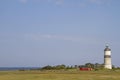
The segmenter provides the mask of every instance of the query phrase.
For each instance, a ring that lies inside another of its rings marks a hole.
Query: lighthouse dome
[[[103,50],[106,51],[110,51],[112,50],[108,47],[110,46],[105,46],[107,47]]]

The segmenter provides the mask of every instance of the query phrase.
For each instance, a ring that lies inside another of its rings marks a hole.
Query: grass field
[[[120,71],[1,71],[0,74],[0,80],[120,80]]]

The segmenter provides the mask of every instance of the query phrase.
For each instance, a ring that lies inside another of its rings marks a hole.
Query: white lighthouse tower
[[[105,46],[107,47],[104,49],[104,68],[108,69],[112,69],[111,56],[111,48],[110,50],[109,46]]]

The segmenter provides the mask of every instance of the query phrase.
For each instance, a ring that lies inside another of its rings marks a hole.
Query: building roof
[[[108,47],[110,46],[105,46],[107,47],[103,50],[106,51],[110,51],[112,50]]]

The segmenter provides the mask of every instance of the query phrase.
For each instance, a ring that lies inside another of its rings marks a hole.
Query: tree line
[[[41,68],[39,69],[42,70],[55,70],[68,69],[74,69],[74,67],[72,66],[67,66],[63,64],[59,65],[53,66],[48,65]]]
[[[92,63],[87,63],[83,65],[79,65],[69,66],[64,65],[64,64],[53,66],[48,65],[41,68],[39,69],[42,70],[55,70],[68,69],[74,69],[83,67],[86,68],[91,68],[95,70],[102,69],[104,69],[104,64],[94,63],[96,64]],[[113,65],[113,67],[114,67],[114,66]]]

